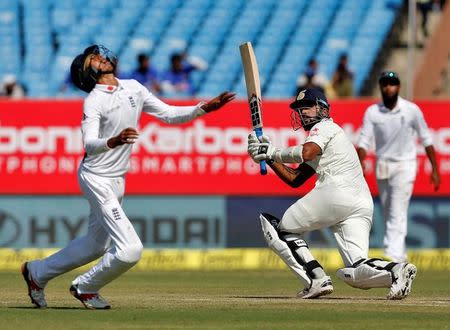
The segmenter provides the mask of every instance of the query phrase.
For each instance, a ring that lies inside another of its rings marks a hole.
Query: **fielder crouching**
[[[389,262],[384,260],[368,258],[369,236],[372,223],[373,203],[355,148],[344,132],[329,116],[330,107],[326,98],[319,90],[307,89],[299,92],[295,100],[290,106],[292,110],[291,118],[294,130],[301,128],[310,133],[302,146],[296,146],[282,149],[274,147],[268,137],[263,136],[260,142],[252,132],[248,139],[248,151],[254,162],[266,161],[279,178],[292,187],[298,187],[316,173],[318,181],[312,190],[288,208],[281,219],[266,213],[259,215],[264,236],[269,246],[288,266],[303,284],[305,288],[296,295],[300,298],[314,298],[332,293],[333,287],[331,279],[311,253],[303,237],[304,233],[328,227],[332,230],[345,266],[337,271],[337,276],[352,287],[364,289],[377,288],[390,288],[387,299],[404,299],[409,293],[417,271],[413,264]],[[286,163],[295,163],[300,165],[296,168],[290,168]]]
[[[124,80],[118,79],[115,74],[118,61],[116,56],[104,46],[92,45],[74,58],[71,67],[71,77],[75,86],[89,94],[84,101],[81,126],[85,155],[79,167],[78,178],[81,189],[90,206],[88,233],[72,241],[65,247],[49,257],[24,263],[21,270],[32,302],[37,307],[42,308],[47,306],[44,290],[48,282],[58,276],[102,257],[90,270],[76,278],[70,287],[70,293],[88,309],[109,309],[110,305],[99,293],[100,289],[133,267],[141,258],[143,246],[136,232],[121,206],[125,188],[125,177],[130,165],[130,157],[133,145],[139,137],[137,126],[143,111],[168,124],[179,124],[191,121],[210,112],[220,109],[235,98],[235,93],[225,92],[210,100],[191,106],[171,106],[158,99],[142,85],[134,79]]]

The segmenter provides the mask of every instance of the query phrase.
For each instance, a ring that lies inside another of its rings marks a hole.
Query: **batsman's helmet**
[[[83,53],[76,56],[72,62],[70,70],[71,78],[74,85],[80,89],[88,93],[94,88],[100,75],[110,73],[114,73],[118,62],[117,58],[112,51],[101,45],[93,45],[86,48]],[[103,71],[94,69],[90,64],[91,58],[94,55],[100,55],[105,59],[110,62],[114,69],[111,71]]]
[[[301,90],[296,97],[295,101],[290,104],[290,108],[293,110],[291,115],[292,125],[293,129],[296,130],[302,127],[307,131],[311,129],[316,123],[320,121],[324,118],[329,118],[330,106],[326,97],[320,90],[311,88],[309,89]],[[310,108],[314,106],[316,107],[316,115],[311,117],[306,115],[302,113],[302,109]]]

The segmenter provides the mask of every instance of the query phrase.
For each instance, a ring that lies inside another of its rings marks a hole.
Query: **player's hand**
[[[276,149],[273,146],[270,140],[267,136],[263,135],[260,141],[256,136],[255,131],[248,135],[248,147],[247,151],[251,158],[257,163],[259,163],[264,160],[272,160],[272,157]]]
[[[219,109],[226,104],[231,101],[235,98],[236,94],[226,91],[216,97],[205,103],[200,107],[204,110],[204,111],[208,113]]]
[[[113,148],[125,144],[134,144],[137,139],[139,135],[139,134],[136,129],[129,127],[130,128],[126,128],[120,132],[117,136],[110,138],[107,142],[108,147]]]
[[[431,184],[433,185],[434,189],[434,191],[438,191],[440,187],[441,182],[441,178],[438,170],[433,169],[433,170],[430,177]]]

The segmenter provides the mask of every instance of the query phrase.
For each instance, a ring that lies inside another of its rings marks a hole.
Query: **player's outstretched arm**
[[[225,91],[216,97],[205,103],[200,107],[207,113],[218,110],[219,109],[234,99],[236,94],[231,92]]]

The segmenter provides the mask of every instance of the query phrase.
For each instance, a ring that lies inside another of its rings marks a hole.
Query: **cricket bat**
[[[252,127],[255,132],[257,137],[260,138],[263,134],[263,129],[261,99],[261,91],[259,73],[256,59],[251,42],[245,42],[239,46],[244,73],[251,118]],[[267,175],[267,166],[265,161],[260,161],[260,171],[261,175]]]

